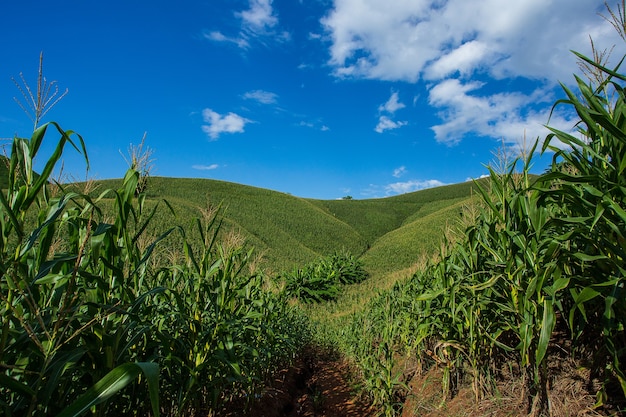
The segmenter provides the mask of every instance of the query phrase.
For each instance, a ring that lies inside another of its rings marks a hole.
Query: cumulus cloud
[[[260,90],[254,90],[252,91],[246,92],[243,96],[244,99],[254,100],[260,103],[265,104],[275,104],[277,101],[278,95],[274,93],[266,91]]]
[[[555,0],[548,2],[540,0],[529,0],[504,4],[503,0],[431,0],[390,2],[386,0],[334,0],[334,6],[321,22],[330,40],[330,63],[338,76],[349,76],[389,80],[415,81],[423,76],[436,81],[458,70],[467,75],[479,69],[484,70],[497,77],[512,77],[519,76],[540,79],[566,79],[575,60],[569,50],[588,51],[588,35],[592,35],[596,44],[605,47],[620,43],[614,31],[607,22],[596,15],[604,9],[598,0]]]
[[[404,121],[393,121],[388,117],[383,115],[379,117],[379,121],[377,125],[374,130],[378,133],[382,133],[387,130],[397,129],[408,124],[408,122]]]
[[[485,84],[473,81],[464,83],[456,79],[448,79],[433,86],[429,92],[429,104],[440,109],[439,116],[443,122],[432,127],[437,141],[448,144],[454,144],[463,139],[465,135],[472,134],[504,140],[508,145],[524,146],[524,140],[533,141],[538,137],[544,137],[548,132],[544,126],[550,117],[550,107],[536,111],[533,106],[551,95],[540,88],[529,94],[514,92],[481,95],[480,90]],[[550,126],[569,132],[574,128],[575,119],[557,111],[550,118]]]
[[[208,125],[202,125],[202,131],[208,135],[213,140],[217,140],[222,133],[243,133],[245,125],[251,121],[241,116],[231,112],[225,115],[222,115],[208,108],[207,108],[202,111],[203,120]]]
[[[398,182],[386,185],[385,190],[387,195],[397,194],[401,194],[418,191],[420,190],[442,186],[446,184],[438,180],[411,180],[404,182]]]
[[[192,165],[192,168],[196,170],[214,170],[220,167],[219,166],[218,164],[211,164],[209,165]]]
[[[329,63],[335,76],[409,82],[426,81],[429,92],[428,104],[437,110],[441,123],[431,126],[437,141],[453,145],[469,135],[504,139],[510,145],[519,145],[525,136],[531,140],[546,133],[543,124],[548,123],[551,104],[545,99],[551,97],[557,82],[573,82],[572,72],[576,67],[576,60],[570,49],[590,55],[589,36],[593,38],[595,45],[602,49],[617,45],[612,55],[618,58],[626,52],[623,41],[607,21],[597,15],[607,13],[600,0],[554,0],[547,2],[540,0],[527,0],[513,3],[502,0],[427,0],[390,2],[386,0],[333,0],[333,6],[321,20],[329,47]],[[393,122],[392,99],[380,108],[388,113],[380,117],[375,130],[379,132],[400,127],[401,122]],[[550,125],[569,132],[572,128],[572,118],[565,114],[552,114]],[[534,83],[536,91],[514,90],[515,83],[508,83],[505,91],[498,93],[496,84],[505,85],[504,80],[522,80],[528,85]]]
[[[457,72],[461,75],[466,75],[485,62],[485,58],[489,55],[488,46],[482,42],[474,40],[464,43],[457,48],[442,56],[425,70],[425,77],[431,79],[436,79],[444,77]]]

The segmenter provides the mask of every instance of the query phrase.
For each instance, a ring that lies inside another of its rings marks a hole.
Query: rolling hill
[[[176,217],[163,207],[154,221],[163,227],[173,224],[190,225],[199,214],[199,209],[221,205],[226,225],[241,233],[263,258],[263,266],[274,272],[299,266],[331,253],[344,250],[361,257],[373,273],[385,273],[403,269],[415,263],[420,254],[437,250],[444,227],[459,214],[464,201],[470,197],[473,184],[469,182],[429,189],[387,198],[359,200],[320,200],[301,198],[280,192],[217,180],[152,177],[149,182],[148,199],[153,201],[166,200],[174,209]],[[118,188],[121,180],[99,181],[98,192],[107,188]]]

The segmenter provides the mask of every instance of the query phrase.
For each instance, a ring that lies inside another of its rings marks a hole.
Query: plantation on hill
[[[481,415],[504,416],[626,415],[626,73],[607,67],[595,49],[593,59],[576,54],[588,79],[575,77],[575,90],[562,86],[566,98],[555,103],[578,115],[578,137],[555,128],[518,159],[503,162],[487,179],[374,200],[314,200],[222,181],[150,177],[134,161],[122,179],[59,185],[50,180],[70,144],[86,158],[83,138],[53,122],[35,126],[31,138],[15,137],[0,196],[0,405],[7,416],[79,416],[286,415],[420,416]],[[536,151],[554,155],[549,169],[539,177],[530,173]],[[44,139],[57,146],[39,174],[32,167]],[[626,41],[626,0],[610,21]]]
[[[159,219],[156,223],[171,224],[175,222],[191,224],[201,209],[222,205],[225,225],[241,233],[257,254],[262,255],[264,266],[275,272],[296,267],[337,251],[346,251],[358,256],[388,259],[383,268],[404,268],[411,258],[426,248],[438,245],[445,227],[458,213],[446,218],[449,214],[438,216],[433,214],[469,197],[472,191],[472,182],[440,187],[387,198],[363,200],[318,200],[301,198],[279,192],[218,180],[150,177],[146,198],[151,201],[165,200],[173,207],[176,217],[164,209],[156,215]],[[409,242],[395,241],[399,253],[408,253],[397,259],[397,266],[388,255],[394,243],[376,244],[387,234],[405,227],[427,215],[431,216],[429,221],[424,221]],[[120,184],[119,180],[98,181],[99,187],[91,194],[96,195],[100,189],[114,188]]]

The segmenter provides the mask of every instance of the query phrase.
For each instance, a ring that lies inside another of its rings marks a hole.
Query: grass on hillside
[[[366,260],[386,259],[382,264],[371,263],[376,273],[391,272],[410,266],[411,258],[423,248],[436,246],[441,226],[438,222],[447,216],[432,217],[428,223],[414,225],[420,232],[413,234],[408,248],[401,240],[403,232],[409,235],[413,222],[456,203],[471,194],[472,182],[425,190],[389,198],[362,200],[320,200],[306,199],[270,190],[217,180],[152,177],[149,181],[147,193],[148,200],[157,201],[166,200],[173,208],[175,216],[164,205],[157,213],[154,222],[156,226],[178,224],[187,226],[193,222],[200,210],[208,207],[222,205],[225,225],[241,234],[263,259],[262,265],[271,274],[301,266],[338,251],[347,251]],[[114,188],[118,186],[119,180],[99,181],[99,189]],[[402,256],[388,256],[396,243]],[[390,231],[400,237],[394,240],[393,235],[385,237]],[[173,251],[177,246],[175,237],[171,245]]]

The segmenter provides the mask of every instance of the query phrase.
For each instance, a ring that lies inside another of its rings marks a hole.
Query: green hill
[[[431,253],[437,248],[445,225],[460,212],[459,205],[470,196],[473,184],[469,182],[419,191],[387,198],[359,200],[320,200],[300,198],[280,192],[217,180],[152,177],[149,182],[148,199],[155,201],[164,199],[175,209],[176,218],[164,208],[157,217],[155,222],[163,227],[174,224],[189,226],[204,207],[222,205],[226,225],[240,232],[263,258],[263,266],[274,272],[299,266],[336,251],[346,250],[362,258],[372,272],[383,273],[402,269],[414,264],[424,251]],[[121,180],[100,181],[99,190],[119,187]]]

